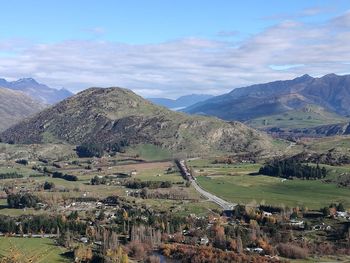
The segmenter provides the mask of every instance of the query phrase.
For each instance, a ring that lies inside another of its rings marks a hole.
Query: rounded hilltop
[[[127,140],[130,145],[136,144],[151,143],[177,152],[182,151],[194,153],[202,153],[206,151],[217,152],[240,152],[259,153],[271,151],[273,147],[270,138],[263,133],[254,130],[238,122],[227,122],[214,118],[202,116],[190,116],[184,113],[175,112],[153,104],[130,90],[116,87],[106,88],[98,88],[94,87],[83,91],[49,108],[3,132],[1,136],[4,141],[12,141],[18,143],[37,143],[57,141],[67,142],[73,144],[80,144],[86,142],[92,142],[105,145]]]

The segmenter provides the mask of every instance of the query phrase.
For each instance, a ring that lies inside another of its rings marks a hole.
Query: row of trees
[[[127,181],[125,185],[127,187],[133,189],[140,189],[147,188],[151,189],[164,188],[168,188],[172,187],[172,182],[168,181],[146,181],[135,180],[131,181]]]
[[[69,181],[78,181],[78,180],[77,176],[74,175],[64,174],[61,172],[56,172],[58,171],[52,173],[52,175],[53,178],[58,178],[63,179]]]
[[[0,179],[12,179],[19,178],[23,178],[23,175],[21,174],[16,173],[18,172],[13,172],[11,173],[1,173],[0,175]]]
[[[307,164],[302,163],[293,159],[286,159],[284,160],[274,160],[261,167],[259,171],[260,174],[278,177],[287,178],[291,178],[296,177],[294,178],[308,179],[306,180],[313,179],[319,179],[323,178],[327,175],[327,171],[324,167],[320,168],[318,164],[315,166],[311,166]]]
[[[5,233],[30,234],[36,234],[40,233],[53,234],[60,232],[62,233],[68,231],[79,234],[85,234],[86,229],[87,225],[82,221],[70,220],[62,216],[36,215],[24,215],[16,218],[4,215],[0,215],[0,232]]]
[[[136,192],[130,194],[135,197],[140,197],[146,199],[150,198],[153,199],[162,199],[181,200],[190,200],[191,198],[188,193],[187,191],[178,191],[180,190],[174,188],[167,190],[150,190],[147,188],[143,188],[140,192]]]

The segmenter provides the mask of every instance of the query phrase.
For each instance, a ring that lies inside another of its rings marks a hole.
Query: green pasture
[[[65,249],[60,247],[56,245],[54,240],[46,238],[26,238],[4,237],[0,237],[0,259],[3,257],[17,256],[18,260],[17,262],[27,262],[46,263],[48,262],[53,263],[57,263],[72,262],[72,260],[65,257],[62,255],[66,252]],[[27,261],[31,259],[33,261]]]

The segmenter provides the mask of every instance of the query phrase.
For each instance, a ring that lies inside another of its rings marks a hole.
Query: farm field
[[[126,150],[129,155],[137,155],[142,158],[148,161],[157,161],[166,159],[170,159],[174,156],[173,155],[170,151],[156,146],[151,144],[140,144],[132,147],[128,147]]]
[[[7,166],[1,167],[0,172],[9,172],[16,171],[25,177],[17,179],[1,179],[2,187],[16,187],[16,189],[35,191],[36,195],[47,202],[55,206],[58,202],[72,198],[90,197],[102,200],[108,196],[116,195],[127,199],[141,205],[150,206],[161,211],[167,211],[176,207],[176,212],[183,215],[187,215],[192,213],[204,215],[218,208],[215,204],[204,201],[192,203],[188,200],[184,201],[161,199],[150,199],[136,198],[128,196],[131,190],[119,184],[114,184],[108,185],[104,184],[96,185],[91,185],[90,180],[96,176],[111,176],[120,173],[132,175],[125,179],[120,179],[120,183],[124,180],[157,181],[168,181],[173,183],[173,187],[168,190],[178,193],[182,192],[192,200],[199,200],[202,198],[193,187],[185,187],[185,181],[175,166],[174,162],[168,161],[147,161],[139,156],[136,158],[129,154],[125,154],[112,157],[106,157],[99,160],[92,158],[71,159],[58,162],[59,167],[55,167],[38,161],[37,165],[48,167],[49,170],[77,176],[78,181],[69,181],[59,178],[52,178],[51,176],[40,174],[40,177],[30,177],[28,176],[37,171],[31,169],[32,165],[24,165],[18,164],[13,161],[6,161]],[[48,210],[28,208],[24,209],[16,209],[7,207],[7,200],[3,197],[0,201],[0,213],[4,215],[14,216],[44,214],[53,212]],[[49,191],[37,190],[46,182],[55,184],[55,191]],[[87,170],[87,166],[92,167]]]
[[[57,263],[72,262],[72,260],[67,258],[62,255],[66,252],[64,248],[59,247],[56,245],[54,240],[46,238],[26,238],[4,237],[0,237],[0,258],[10,256],[15,257],[16,255],[17,262],[22,262],[51,263]],[[32,261],[28,261],[28,259],[32,259]]]
[[[339,188],[336,184],[330,183],[326,183],[316,180],[284,180],[280,178],[260,175],[248,175],[251,173],[256,173],[261,165],[259,164],[235,164],[225,165],[211,164],[209,160],[197,160],[189,163],[195,171],[198,184],[208,191],[230,202],[246,204],[255,200],[258,203],[263,203],[281,206],[305,206],[312,209],[317,209],[328,205],[333,202],[337,203],[341,202],[346,205],[350,205],[350,193],[348,189],[344,188]],[[339,173],[349,171],[350,168],[346,166],[340,167],[333,167],[327,166],[330,172],[329,177],[334,177]]]
[[[258,175],[258,176],[243,175],[241,176],[223,176],[218,178],[201,176],[197,178],[198,183],[206,190],[217,195],[222,198],[232,202],[246,204],[254,200],[258,203],[263,203],[276,205],[295,206],[305,206],[309,208],[316,209],[326,206],[333,202],[337,203],[341,202],[348,206],[350,203],[350,194],[348,189],[338,188],[336,185],[323,183],[319,181],[293,180],[286,180],[284,181],[280,178]]]

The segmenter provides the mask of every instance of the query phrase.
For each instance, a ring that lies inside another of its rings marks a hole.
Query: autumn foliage
[[[161,246],[161,250],[164,256],[190,263],[208,263],[239,262],[243,263],[246,262],[253,263],[276,262],[280,262],[279,260],[258,255],[248,255],[225,251],[216,248],[204,246],[196,246],[181,244],[165,244]]]

